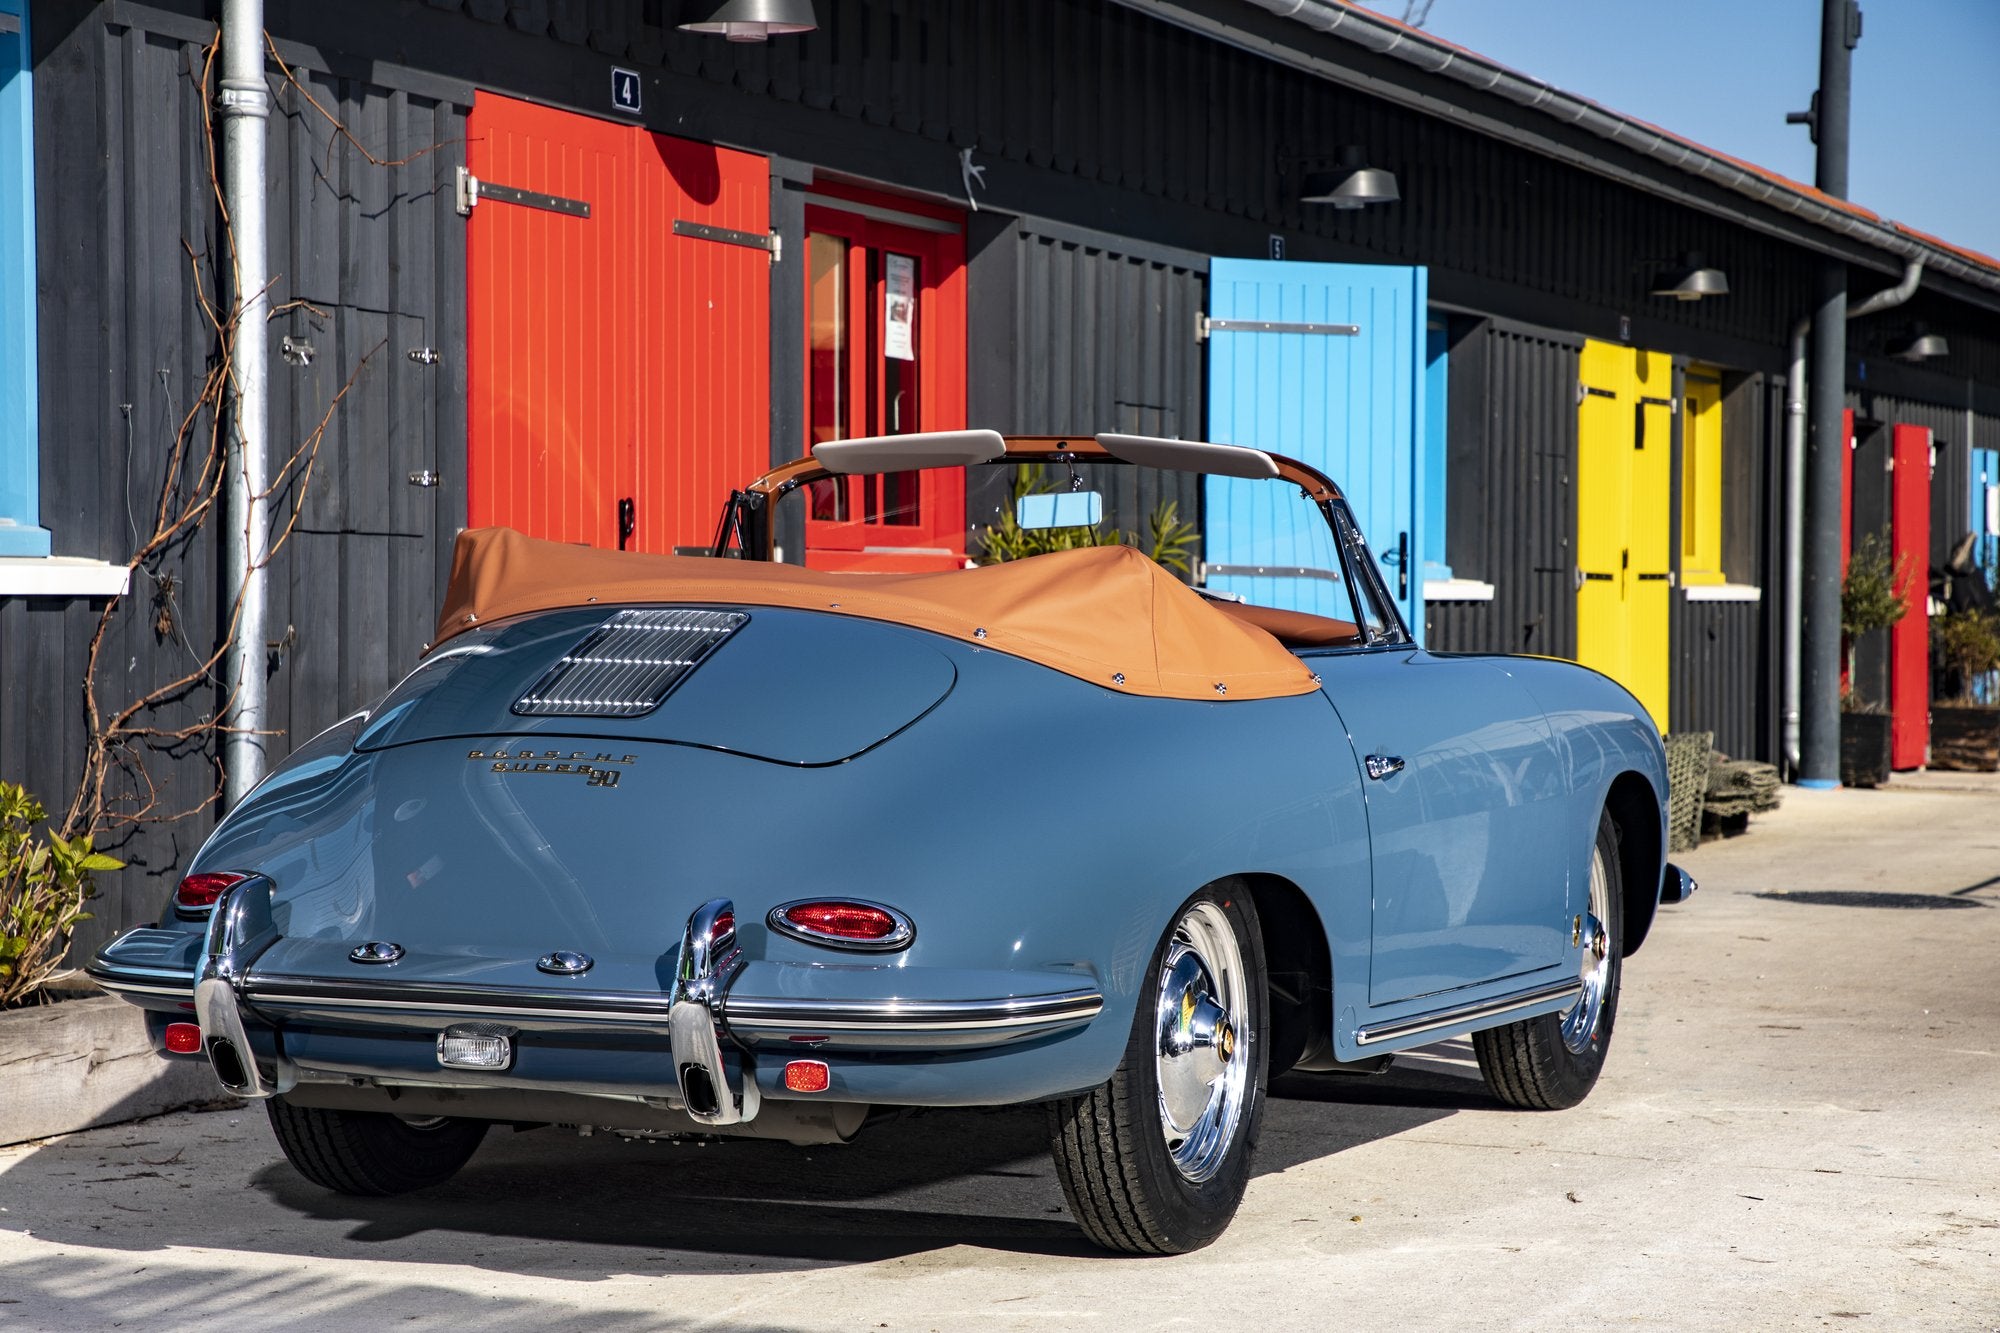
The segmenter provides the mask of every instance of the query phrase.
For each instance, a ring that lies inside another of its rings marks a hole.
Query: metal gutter
[[[2000,269],[1972,262],[1953,249],[1927,242],[1889,222],[1862,217],[1804,186],[1751,170],[1738,162],[1396,22],[1338,0],[1237,0],[1279,17],[1533,111],[1839,236],[1907,260],[1922,259],[1930,270],[2000,296]],[[1374,84],[1358,75],[1342,80],[1339,71],[1301,51],[1289,51],[1173,0],[1116,0],[1124,6],[1226,40],[1230,38],[1268,58],[1286,59],[1322,77],[1359,85]],[[1381,96],[1379,85],[1366,90]]]
[[[265,79],[264,0],[225,0],[222,18],[223,67],[218,102],[223,124],[224,199],[234,237],[234,330],[223,539],[224,604],[238,609],[228,635],[222,666],[226,697],[222,751],[224,812],[234,808],[266,774],[268,676],[266,665],[270,495],[268,447],[269,284],[267,244],[267,123],[271,103]]]

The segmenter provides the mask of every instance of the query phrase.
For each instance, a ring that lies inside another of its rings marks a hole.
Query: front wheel
[[[1264,1094],[1268,1024],[1264,956],[1255,907],[1241,881],[1223,880],[1197,894],[1183,906],[1152,957],[1123,1061],[1108,1083],[1088,1093],[1051,1104],[1049,1124],[1054,1162],[1072,1213],[1092,1240],[1110,1249],[1151,1254],[1184,1253],[1210,1244],[1231,1221],[1247,1185]]]
[[[366,1196],[395,1195],[439,1184],[456,1174],[477,1148],[488,1129],[485,1121],[446,1117],[408,1119],[385,1113],[290,1106],[278,1098],[266,1103],[274,1133],[289,1162],[306,1178],[337,1193]]]
[[[1569,1009],[1473,1033],[1474,1050],[1489,1090],[1505,1103],[1526,1109],[1564,1109],[1580,1103],[1590,1092],[1602,1069],[1615,1021],[1622,969],[1622,881],[1616,828],[1607,811],[1601,813],[1591,858],[1587,909],[1581,926],[1580,992]]]

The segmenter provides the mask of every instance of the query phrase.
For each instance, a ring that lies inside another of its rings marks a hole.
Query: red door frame
[[[843,436],[892,432],[885,398],[887,366],[880,344],[886,293],[886,266],[870,275],[865,257],[871,252],[912,255],[918,262],[914,337],[917,373],[915,420],[896,422],[899,433],[959,429],[966,424],[967,350],[963,213],[940,205],[838,183],[815,182],[814,195],[954,224],[953,231],[926,230],[817,202],[805,210],[806,233],[834,234],[850,242],[846,303],[849,342]],[[882,488],[884,478],[848,478],[848,520],[807,519],[807,564],[817,568],[917,572],[960,567],[966,558],[964,473],[953,468],[918,473],[919,519],[914,525],[866,521],[868,487]],[[813,366],[811,319],[806,330],[805,366]],[[808,420],[801,453],[811,452],[811,424]],[[811,306],[811,266],[806,264],[807,304]]]

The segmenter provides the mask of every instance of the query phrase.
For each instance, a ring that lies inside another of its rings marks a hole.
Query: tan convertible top
[[[810,609],[913,626],[1041,663],[1081,679],[1131,694],[1187,699],[1240,700],[1305,694],[1317,687],[1311,671],[1269,634],[1223,613],[1141,553],[1124,545],[1080,549],[975,569],[923,574],[829,573],[764,562],[622,553],[534,539],[505,527],[466,530],[458,538],[437,643],[476,626],[525,613],[591,604],[726,604]]]

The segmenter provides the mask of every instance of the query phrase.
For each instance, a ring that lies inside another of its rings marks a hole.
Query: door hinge
[[[714,242],[764,250],[774,264],[781,259],[782,237],[775,231],[764,233],[751,232],[691,221],[675,219],[672,230],[674,234]]]
[[[439,362],[440,356],[436,348],[429,347],[410,348],[406,355],[411,362],[425,366],[434,366]]]
[[[1203,313],[1196,313],[1196,341],[1204,341],[1214,332],[1248,332],[1314,334],[1332,336],[1359,336],[1362,327],[1355,324],[1342,324],[1272,321],[1229,318],[1212,318]]]
[[[470,216],[477,204],[484,199],[587,219],[591,216],[591,205],[585,201],[507,186],[480,179],[464,167],[457,167],[455,175],[455,207],[460,216]]]
[[[439,486],[440,476],[435,470],[424,469],[408,473],[407,481],[410,486],[428,488]]]

